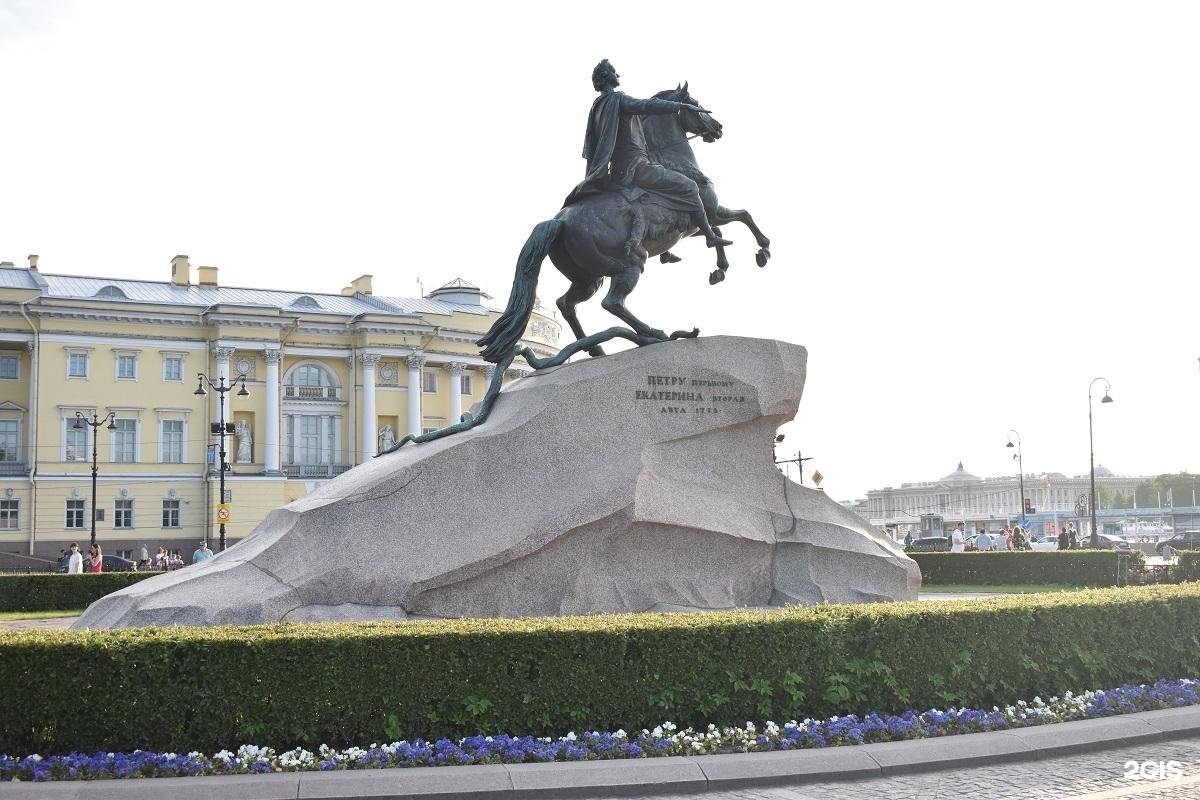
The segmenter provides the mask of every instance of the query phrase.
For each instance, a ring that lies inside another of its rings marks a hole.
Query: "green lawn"
[[[32,611],[20,611],[0,612],[0,622],[7,621],[14,621],[71,617],[81,615],[84,609],[76,609],[74,610],[54,610]]]
[[[1016,593],[1020,594],[1029,593],[1077,591],[1085,587],[1051,584],[1008,584],[990,585],[968,584],[944,584],[942,585],[922,585],[921,589],[922,593]]]

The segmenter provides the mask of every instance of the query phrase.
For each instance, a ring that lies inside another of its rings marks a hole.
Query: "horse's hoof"
[[[708,280],[709,280],[710,285],[715,285],[721,282],[725,279],[725,272],[719,268],[710,273]]]
[[[660,256],[660,262],[664,264],[677,263],[683,260],[669,251],[665,251]]]
[[[605,356],[606,354],[601,346],[596,346],[591,348],[587,351],[590,356],[596,358]]]
[[[770,252],[765,248],[758,250],[756,257],[756,262],[759,267],[765,267],[770,257]]]

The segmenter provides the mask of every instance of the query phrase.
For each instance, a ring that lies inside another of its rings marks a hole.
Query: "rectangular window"
[[[162,459],[162,463],[183,463],[184,445],[183,420],[162,420],[161,425],[161,431],[160,435]]]
[[[68,376],[84,378],[88,377],[89,358],[87,353],[70,353],[68,356]]]
[[[435,372],[426,370],[424,371],[422,380],[423,392],[428,393],[435,393],[438,391],[437,384],[437,373]]]
[[[133,528],[133,500],[116,500],[115,503],[113,524],[115,528]]]
[[[113,456],[112,461],[120,463],[136,463],[137,446],[136,439],[136,419],[116,419],[113,423],[116,429],[111,432],[112,438]]]
[[[320,439],[319,426],[320,420],[318,416],[304,415],[298,417],[299,425],[297,455],[298,464],[320,464]]]
[[[0,500],[0,529],[7,530],[15,530],[19,528],[19,500]]]
[[[163,380],[170,382],[183,382],[183,359],[176,357],[169,357],[164,359],[163,366]]]
[[[468,395],[472,394],[472,375],[468,374],[462,374],[460,377],[460,387],[462,395]]]
[[[0,462],[15,462],[19,460],[18,448],[19,432],[19,422],[15,420],[0,420]]]
[[[117,379],[136,379],[137,375],[137,357],[132,355],[119,355],[117,358]]]
[[[164,500],[162,503],[162,528],[181,528],[180,516],[181,501],[177,500]]]
[[[65,527],[68,529],[82,529],[84,526],[84,520],[85,500],[67,500],[65,508],[66,512]]]
[[[19,360],[17,356],[9,356],[0,356],[0,379],[17,379],[19,376]]]
[[[64,440],[64,456],[66,461],[88,461],[88,427],[82,425],[78,428],[74,427],[75,421],[67,421]]]

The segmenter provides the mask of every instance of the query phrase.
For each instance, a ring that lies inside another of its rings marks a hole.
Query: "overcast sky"
[[[680,265],[649,264],[630,308],[657,327],[783,339],[809,348],[807,391],[780,454],[802,448],[838,500],[865,495],[866,489],[943,477],[961,460],[976,475],[1015,474],[1004,444],[1010,427],[1022,432],[1027,473],[1088,471],[1087,385],[1096,375],[1109,378],[1115,403],[1096,408],[1097,460],[1122,475],[1200,469],[1200,225],[1200,4],[1151,2],[653,3],[80,2],[0,0],[0,261],[40,253],[43,272],[166,280],[175,253],[218,268],[223,284],[335,292],[360,273],[373,273],[376,293],[411,296],[462,275],[504,302],[519,249],[534,224],[552,216],[585,169],[580,154],[595,62],[610,57],[630,95],[645,97],[683,80],[725,126],[725,138],[696,149],[725,206],[749,209],[772,241],[773,260],[759,270],[749,232],[732,224],[729,278],[710,288],[713,254],[695,239],[678,246]],[[547,262],[539,292],[549,306],[568,284]],[[580,315],[590,330],[613,322],[594,299]]]

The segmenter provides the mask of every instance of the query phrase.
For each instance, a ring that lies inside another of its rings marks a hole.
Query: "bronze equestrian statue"
[[[593,70],[593,85],[600,93],[591,110],[584,151],[589,166],[585,180],[574,189],[555,218],[536,225],[519,256],[513,286],[505,312],[478,343],[483,347],[483,359],[496,363],[515,352],[531,315],[541,263],[547,255],[572,285],[556,303],[578,340],[586,338],[574,308],[594,295],[607,277],[611,285],[601,305],[630,326],[639,338],[666,341],[669,335],[640,321],[626,306],[626,298],[634,290],[649,256],[664,255],[673,260],[668,251],[683,237],[702,231],[709,246],[718,247],[718,271],[709,279],[714,284],[724,277],[724,247],[728,245],[709,222],[743,221],[752,231],[760,247],[757,259],[761,267],[769,257],[769,242],[745,211],[721,208],[711,183],[697,167],[688,139],[690,133],[712,142],[722,136],[722,126],[690,96],[686,85],[659,93],[651,100],[636,100],[616,91],[620,76],[606,59]],[[604,355],[601,346],[588,347],[591,356]]]
[[[738,220],[750,229],[759,246],[755,261],[764,267],[770,256],[769,243],[747,211],[728,209],[719,204],[713,184],[698,167],[689,140],[697,136],[710,143],[722,137],[722,125],[690,95],[686,83],[642,101],[616,91],[620,77],[606,59],[593,70],[593,85],[600,93],[590,112],[583,154],[588,163],[585,179],[573,190],[555,218],[535,225],[519,256],[511,293],[505,311],[479,341],[483,358],[498,365],[475,414],[467,413],[447,427],[419,435],[409,434],[383,452],[391,452],[410,442],[427,442],[469,429],[484,422],[500,392],[506,368],[520,355],[536,370],[563,363],[577,352],[605,355],[600,343],[622,337],[640,346],[673,339],[698,336],[698,329],[667,334],[635,317],[625,305],[649,258],[656,255],[665,263],[679,260],[669,249],[686,236],[703,235],[708,245],[717,249],[717,269],[708,277],[711,284],[723,280],[728,264],[723,249],[730,244],[715,226]],[[547,255],[572,285],[556,303],[577,338],[552,357],[541,358],[520,343],[531,316],[541,265]],[[601,305],[633,328],[616,327],[588,336],[581,327],[574,308],[599,290],[606,277],[611,283]]]

